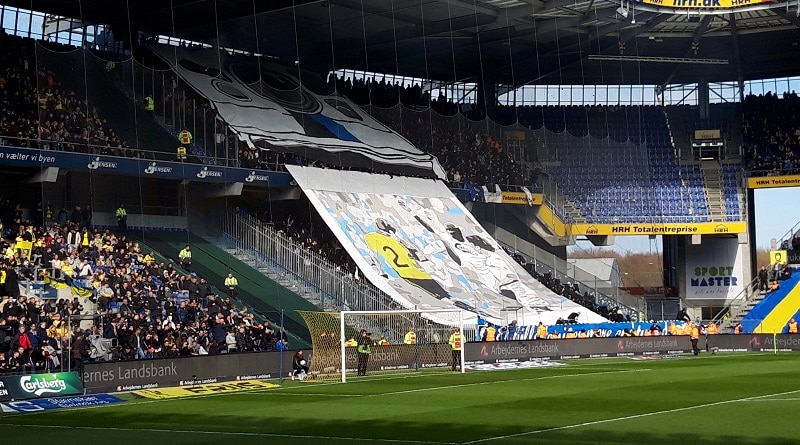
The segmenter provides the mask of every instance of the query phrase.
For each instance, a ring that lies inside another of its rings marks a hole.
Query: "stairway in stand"
[[[707,204],[710,221],[726,221],[726,215],[725,201],[723,193],[723,182],[721,166],[718,161],[701,161],[701,173]]]
[[[229,236],[224,235],[217,238],[211,237],[206,239],[224,250],[231,255],[297,295],[323,310],[329,311],[342,310],[333,298],[325,296],[312,285],[285,271],[278,265],[263,255],[253,249],[237,246]]]

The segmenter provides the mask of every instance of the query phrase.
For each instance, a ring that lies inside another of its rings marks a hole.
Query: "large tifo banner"
[[[402,137],[374,119],[349,100],[341,96],[319,94],[308,87],[315,82],[301,82],[298,69],[263,61],[251,72],[247,61],[213,49],[193,49],[162,45],[153,45],[149,48],[159,56],[185,81],[208,100],[228,125],[244,140],[269,143],[273,149],[299,153],[331,164],[336,158],[365,168],[380,164],[379,170],[433,177],[445,178],[445,173],[434,157],[419,150]]]
[[[479,314],[494,322],[506,322],[506,311],[519,309],[520,314],[526,321],[543,322],[550,325],[574,312],[579,314],[581,321],[600,322],[608,320],[590,310],[554,293],[532,277],[508,255],[440,181],[428,179],[399,177],[307,167],[287,166],[290,173],[355,262],[362,275],[405,308],[429,309],[458,307]]]
[[[736,297],[743,291],[745,285],[743,264],[744,248],[738,241],[736,237],[719,238],[703,237],[700,245],[688,245],[686,249],[686,268],[685,275],[686,299],[716,299],[725,300]]]

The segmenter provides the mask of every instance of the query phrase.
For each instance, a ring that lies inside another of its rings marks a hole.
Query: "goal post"
[[[378,373],[401,373],[440,368],[464,372],[464,351],[465,335],[463,311],[458,309],[437,309],[433,310],[360,311],[325,312],[299,311],[308,326],[312,341],[312,352],[310,362],[310,376],[312,380],[339,380],[345,383],[349,378]]]

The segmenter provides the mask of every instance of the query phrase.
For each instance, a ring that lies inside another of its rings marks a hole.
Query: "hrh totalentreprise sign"
[[[792,187],[800,186],[800,175],[785,175],[783,176],[774,176],[752,177],[748,178],[747,183],[748,188],[752,189],[767,188]]]
[[[746,222],[739,222],[711,223],[630,223],[608,224],[575,224],[571,226],[573,235],[695,235],[718,234],[733,234],[746,232]]]

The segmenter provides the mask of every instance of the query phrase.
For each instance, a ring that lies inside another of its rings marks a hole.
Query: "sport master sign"
[[[701,245],[688,245],[686,249],[686,268],[684,277],[687,299],[719,299],[723,300],[735,297],[744,290],[743,247],[736,238],[704,238]]]

